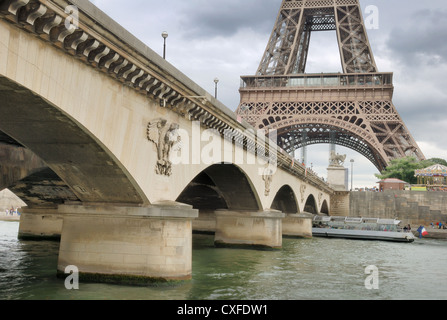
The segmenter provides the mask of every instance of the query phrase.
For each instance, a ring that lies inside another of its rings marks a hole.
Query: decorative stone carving
[[[318,197],[318,206],[321,207],[322,201],[323,193],[319,192]]]
[[[337,167],[343,167],[344,163],[344,162],[346,159],[346,155],[344,155],[336,154],[335,151],[331,151],[330,158],[329,157],[330,162],[330,166]]]
[[[301,184],[300,189],[301,198],[301,202],[304,203],[305,199],[305,193],[307,186],[305,184]]]
[[[160,175],[164,175],[169,176],[172,174],[172,164],[169,159],[171,150],[177,151],[181,150],[181,137],[178,132],[179,126],[178,124],[173,123],[169,126],[167,126],[167,120],[163,119],[158,119],[152,121],[148,123],[147,130],[147,136],[148,140],[152,142],[156,145],[158,158],[155,172]]]
[[[270,192],[270,185],[272,181],[274,171],[269,167],[271,166],[267,165],[263,172],[263,177],[262,175],[263,180],[265,183],[265,196],[269,196]]]

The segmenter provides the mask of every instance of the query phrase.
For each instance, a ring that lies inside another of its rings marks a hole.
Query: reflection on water
[[[0,299],[98,299],[203,300],[248,299],[252,300],[337,299],[447,299],[447,278],[445,271],[447,264],[447,241],[427,239],[417,240],[413,243],[399,243],[316,238],[310,239],[284,239],[282,250],[270,251],[222,248],[216,249],[213,245],[213,236],[203,235],[193,235],[193,280],[176,286],[144,287],[137,287],[87,283],[80,283],[80,290],[66,290],[62,279],[55,278],[59,243],[52,242],[18,241],[17,236],[18,222],[0,222]],[[365,289],[365,268],[370,265],[375,265],[379,271],[379,290],[369,290]]]

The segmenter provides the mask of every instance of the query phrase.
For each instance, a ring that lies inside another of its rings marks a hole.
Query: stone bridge
[[[309,236],[310,214],[330,213],[331,197],[335,193],[327,184],[277,147],[274,132],[256,131],[174,67],[86,0],[2,0],[0,4],[0,147],[2,173],[0,187],[10,189],[29,205],[21,217],[19,237],[61,237],[57,270],[62,275],[67,266],[75,264],[84,278],[142,281],[190,279],[191,272],[192,230],[215,233],[215,245],[238,245],[280,248],[283,235]]]

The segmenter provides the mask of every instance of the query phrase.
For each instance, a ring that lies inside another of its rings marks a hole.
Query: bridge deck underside
[[[83,130],[81,125],[76,123],[50,103],[27,89],[4,77],[0,77],[0,100],[2,104],[0,111],[0,131],[2,131],[3,143],[8,142],[17,147],[22,146],[30,150],[46,164],[25,181],[12,187],[18,193],[24,195],[24,200],[34,198],[33,192],[38,192],[40,199],[58,199],[54,190],[59,190],[60,199],[71,200],[80,200],[84,202],[105,202],[142,204],[143,200],[123,170],[111,156],[91,137]],[[42,184],[46,185],[45,189]]]

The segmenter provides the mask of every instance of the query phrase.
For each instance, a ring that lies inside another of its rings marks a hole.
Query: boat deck
[[[408,242],[413,242],[415,238],[411,232],[403,232],[383,231],[361,230],[331,229],[333,228],[312,228],[313,236],[323,237],[342,238],[354,239],[365,240],[380,240],[385,241]]]
[[[413,242],[415,238],[412,232],[406,230],[399,227],[400,221],[393,219],[387,219],[352,217],[341,217],[315,216],[313,220],[313,226],[312,230],[313,236],[324,237],[343,238],[352,239],[371,240],[394,241],[401,242]]]

